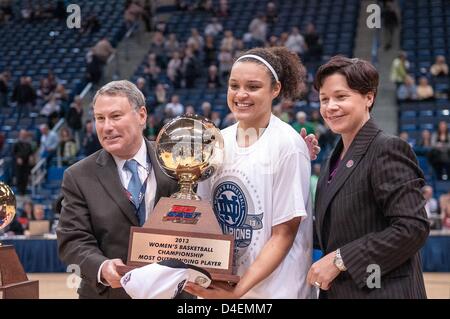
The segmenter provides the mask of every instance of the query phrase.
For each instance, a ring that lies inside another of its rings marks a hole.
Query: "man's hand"
[[[307,133],[305,128],[302,128],[300,134],[301,136],[305,141],[308,147],[309,152],[311,160],[313,160],[317,159],[317,155],[319,154],[321,149],[318,145],[318,141],[315,135],[313,134],[306,135]]]
[[[101,270],[101,280],[107,283],[113,288],[118,288],[122,287],[120,281],[121,277],[118,273],[116,268],[118,265],[123,266],[124,266],[124,264],[121,259],[111,259],[113,260],[109,260],[103,264],[103,266]]]
[[[333,280],[340,274],[340,270],[334,265],[335,252],[333,252],[328,254],[313,264],[310,269],[307,276],[307,282],[313,286],[317,287],[323,290],[328,290],[330,287]]]

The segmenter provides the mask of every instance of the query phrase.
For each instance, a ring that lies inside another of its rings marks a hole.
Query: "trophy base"
[[[235,284],[239,282],[240,278],[239,276],[230,274],[218,273],[210,272],[213,281],[226,282],[227,282],[234,285]],[[134,269],[139,268],[138,266],[130,266],[127,265],[123,266],[117,266],[117,272],[122,276],[126,274],[128,272]]]

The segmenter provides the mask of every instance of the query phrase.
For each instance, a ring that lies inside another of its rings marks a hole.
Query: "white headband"
[[[274,77],[276,81],[279,81],[278,75],[277,74],[273,67],[267,61],[261,57],[257,55],[249,54],[245,55],[244,55],[238,58],[235,63],[245,58],[253,58],[260,61],[261,62],[270,70]]]

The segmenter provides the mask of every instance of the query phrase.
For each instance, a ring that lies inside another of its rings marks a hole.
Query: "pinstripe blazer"
[[[328,182],[330,163],[341,154],[343,147],[342,138],[338,143],[322,171],[318,183],[315,205],[315,225],[316,237],[324,256],[340,247],[342,257],[347,270],[338,275],[327,292],[321,291],[320,298],[426,298],[419,251],[425,242],[429,232],[429,225],[424,207],[425,201],[421,194],[421,188],[424,184],[423,176],[413,152],[408,144],[397,137],[385,134],[376,125],[371,118],[358,133],[344,157],[338,165],[336,174],[332,180]],[[368,288],[377,283],[375,278],[377,271],[367,266],[375,264],[379,267],[380,279],[380,288]]]

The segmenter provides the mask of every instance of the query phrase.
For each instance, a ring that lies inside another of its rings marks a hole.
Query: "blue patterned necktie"
[[[139,177],[138,170],[138,164],[136,160],[132,159],[133,160],[127,160],[124,165],[124,168],[131,172],[132,175],[127,188],[128,191],[131,195],[131,200],[134,205],[136,209],[136,214],[139,220],[139,225],[143,225],[145,218],[145,202],[143,198],[141,202],[139,197],[142,188],[142,184]],[[145,190],[143,195],[144,197],[145,192]]]

